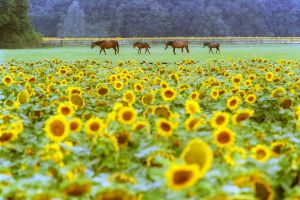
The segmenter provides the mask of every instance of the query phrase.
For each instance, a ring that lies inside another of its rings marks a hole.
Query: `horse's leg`
[[[186,48],[187,53],[189,53],[189,49],[187,45]]]
[[[183,48],[181,48],[181,52],[183,53]]]
[[[148,47],[147,50],[150,55],[150,51]]]
[[[115,54],[116,56],[117,51],[116,47],[113,47]]]
[[[218,46],[217,50],[218,49],[220,55],[220,48]]]
[[[173,51],[174,55],[176,55],[175,48],[173,46]]]
[[[102,50],[102,48],[100,48],[100,50],[99,54],[101,54]]]
[[[106,55],[107,55],[105,49],[103,49],[103,50],[105,54]]]
[[[139,48],[138,53],[139,54],[141,54],[141,48]]]
[[[210,48],[211,53],[214,54],[212,50],[212,48]]]

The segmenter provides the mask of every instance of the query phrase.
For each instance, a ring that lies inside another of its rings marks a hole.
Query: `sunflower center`
[[[225,117],[223,116],[218,116],[216,119],[216,124],[221,125],[225,122]]]
[[[11,133],[3,133],[0,137],[0,142],[6,142],[10,140],[13,136]]]
[[[261,159],[265,157],[266,156],[266,152],[262,149],[259,149],[256,153],[256,157],[259,159]]]
[[[192,129],[197,125],[198,121],[197,119],[192,119],[189,124],[189,128]]]
[[[256,184],[255,182],[255,187],[256,197],[258,197],[258,199],[265,200],[270,199],[270,196],[271,194],[269,190],[265,184],[257,182]]]
[[[94,122],[90,124],[90,129],[93,131],[97,131],[101,128],[100,127],[99,123],[95,122]]]
[[[234,82],[237,83],[241,82],[240,81],[240,79],[238,78],[234,78]]]
[[[130,121],[133,117],[133,116],[132,112],[128,111],[125,111],[123,114],[123,119],[126,121]]]
[[[50,130],[53,135],[58,137],[63,135],[65,131],[65,127],[63,122],[59,120],[57,120],[53,121],[50,125]]]
[[[61,109],[61,113],[64,115],[68,115],[71,111],[69,107],[62,107]]]
[[[11,84],[11,79],[9,78],[5,78],[5,82],[9,84],[10,82]]]
[[[252,102],[254,99],[253,95],[252,97],[251,95],[249,98],[248,96],[248,101]]]
[[[102,87],[98,89],[98,94],[104,96],[102,95],[106,95],[108,93],[108,89],[106,88]]]
[[[183,184],[190,180],[193,174],[191,171],[183,170],[179,170],[175,172],[173,178],[174,183],[179,185],[182,184]]]
[[[166,92],[164,93],[167,98],[172,98],[174,96],[174,92],[170,90],[166,90],[168,91],[164,91]]]
[[[83,105],[83,99],[78,95],[72,95],[71,99],[72,103],[78,106],[78,107],[82,107]]]
[[[236,105],[237,104],[237,100],[236,99],[232,99],[234,100],[230,101],[230,106],[232,106],[232,107]]]
[[[71,122],[70,125],[70,129],[72,130],[76,130],[78,127],[79,126],[77,122]]]
[[[169,123],[163,122],[161,124],[162,131],[163,130],[167,132],[171,130],[171,127]]]
[[[247,113],[241,113],[237,116],[236,121],[239,122],[243,121],[249,118],[249,114]]]
[[[220,133],[219,133],[217,138],[219,142],[225,144],[229,142],[231,137],[230,138],[230,134],[228,132],[224,131]]]

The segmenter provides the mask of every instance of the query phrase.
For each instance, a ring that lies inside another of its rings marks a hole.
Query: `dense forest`
[[[36,46],[41,38],[39,34],[36,33],[30,23],[28,16],[28,0],[0,0],[0,48],[8,48],[25,47]]]
[[[183,0],[86,0],[30,0],[30,18],[37,30],[46,36],[53,37],[116,37],[181,36],[300,36],[300,4],[299,0]]]

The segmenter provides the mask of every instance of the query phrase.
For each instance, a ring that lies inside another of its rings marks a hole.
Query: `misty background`
[[[46,37],[151,37],[174,36],[300,36],[300,0],[142,0],[37,0],[29,0],[29,15],[31,22],[37,31],[41,33]]]

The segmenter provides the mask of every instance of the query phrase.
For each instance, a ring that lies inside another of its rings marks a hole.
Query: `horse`
[[[149,48],[151,48],[149,44],[148,43],[144,43],[136,42],[133,44],[133,48],[138,47],[138,54],[141,54],[141,49],[144,48],[145,48],[145,54],[148,52],[150,54]]]
[[[216,48],[216,53],[218,53],[218,51],[220,55],[220,44],[221,43],[214,43],[206,42],[203,44],[203,48],[206,46],[210,47],[209,48],[209,54],[211,51],[213,55],[213,53],[212,49],[215,48]]]
[[[183,48],[185,48],[187,52],[188,53],[189,53],[188,42],[186,41],[168,41],[166,44],[165,50],[169,47],[167,46],[171,46],[173,47],[173,51],[174,55],[176,55],[175,48],[181,48],[182,54],[183,52]]]
[[[106,52],[105,49],[108,49],[113,48],[116,56],[117,53],[119,53],[119,45],[118,41],[112,40],[102,40],[100,41],[92,42],[91,46],[92,50],[95,46],[99,46],[100,48],[100,53],[99,53],[100,55],[103,50],[105,54],[106,56]]]

